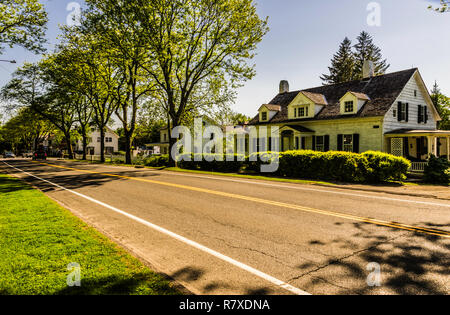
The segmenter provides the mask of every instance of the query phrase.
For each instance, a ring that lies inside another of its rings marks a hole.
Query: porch
[[[287,125],[280,128],[281,147],[280,148],[281,152],[292,150],[305,150],[309,149],[310,150],[314,148],[315,144],[313,140],[315,132],[314,131],[299,125]]]
[[[438,130],[398,130],[385,134],[386,152],[396,156],[405,157],[412,162],[411,172],[423,172],[427,164],[427,162],[431,154],[435,156],[450,159],[450,131]]]

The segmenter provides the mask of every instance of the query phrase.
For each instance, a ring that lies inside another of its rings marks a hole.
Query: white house
[[[101,155],[101,142],[100,131],[96,128],[92,128],[88,138],[87,151],[87,155]],[[119,148],[118,142],[120,137],[111,129],[107,126],[105,134],[105,154],[111,154],[115,152],[118,152]],[[78,140],[75,147],[75,151],[83,151],[83,147],[82,140]]]

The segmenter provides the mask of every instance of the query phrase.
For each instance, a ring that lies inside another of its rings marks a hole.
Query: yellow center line
[[[69,167],[46,163],[32,162],[56,168],[71,170],[84,173],[95,174],[112,177],[127,179],[149,183],[170,187],[210,194],[219,196],[265,204],[307,212],[320,214],[335,217],[371,224],[405,230],[448,238],[450,238],[450,232],[439,230],[415,226],[399,223],[357,216],[348,214],[311,208],[298,205],[247,196],[223,192],[202,188],[189,186],[178,184],[152,180],[140,178],[100,172],[85,170]]]

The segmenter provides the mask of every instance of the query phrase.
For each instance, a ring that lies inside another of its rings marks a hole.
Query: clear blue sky
[[[381,26],[371,26],[367,25],[367,5],[374,1],[362,0],[324,0],[320,1],[302,0],[257,0],[258,11],[261,17],[269,16],[270,31],[259,45],[256,58],[252,61],[256,64],[257,75],[240,89],[233,109],[248,115],[253,116],[261,104],[269,102],[277,93],[279,81],[285,79],[289,81],[291,90],[297,90],[322,85],[319,76],[326,71],[332,56],[336,51],[340,42],[347,36],[353,41],[362,30],[368,31],[374,38],[376,43],[382,50],[383,55],[391,65],[389,72],[418,67],[428,87],[436,80],[444,93],[450,95],[450,43],[448,30],[450,29],[450,13],[438,14],[426,9],[430,2],[438,3],[438,0],[429,1],[423,0],[382,0],[376,1],[381,7]],[[74,0],[43,0],[50,17],[48,36],[50,43],[55,44],[59,24],[65,23],[68,12],[65,7]],[[34,61],[40,58],[20,48],[8,49],[0,59],[16,59],[19,65],[26,61]],[[17,66],[0,62],[0,86],[4,86]]]

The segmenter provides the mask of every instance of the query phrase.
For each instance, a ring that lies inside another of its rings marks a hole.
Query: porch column
[[[450,162],[450,137],[448,137],[446,138],[447,152],[447,157]]]
[[[431,154],[436,155],[433,149],[436,147],[434,141],[435,143],[435,138],[432,136],[427,136],[427,159],[429,158]]]

